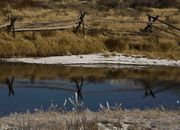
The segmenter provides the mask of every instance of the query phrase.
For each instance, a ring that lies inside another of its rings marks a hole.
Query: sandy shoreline
[[[174,129],[179,130],[180,126],[180,122],[179,121],[180,117],[180,113],[179,109],[170,111],[154,109],[148,110],[123,110],[111,110],[96,112],[87,111],[83,112],[71,112],[43,111],[39,111],[36,113],[31,113],[13,114],[6,117],[0,117],[0,130],[15,129],[35,129],[42,130],[57,129],[61,130],[78,129],[85,129],[104,130],[121,129],[119,130],[138,129],[148,129],[155,130]],[[89,55],[82,55],[60,56],[49,57],[37,58],[15,58],[1,59],[1,60],[12,63],[17,63],[40,64],[54,64],[79,66],[88,65],[92,65],[112,66],[116,67],[126,65],[133,67],[135,65],[140,66],[138,67],[145,66],[169,66],[180,67],[180,60],[154,59],[150,59],[139,56],[125,56],[121,54],[106,56],[102,54],[91,54]]]
[[[7,62],[11,62],[16,63],[16,62],[20,63],[39,64],[52,64],[71,65],[92,65],[99,64],[104,65],[102,64],[109,65],[132,65],[151,66],[171,66],[180,67],[180,60],[176,60],[160,59],[153,59],[145,58],[141,56],[126,56],[122,54],[119,54],[106,56],[102,54],[91,54],[87,55],[80,55],[62,56],[43,57],[41,58],[14,58],[0,59]]]

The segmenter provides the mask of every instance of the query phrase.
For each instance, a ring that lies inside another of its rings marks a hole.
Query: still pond
[[[132,109],[137,108],[139,109],[156,108],[162,107],[170,109],[175,109],[180,107],[180,68],[170,67],[160,67],[120,66],[117,68],[100,67],[96,66],[90,67],[75,67],[56,65],[38,65],[16,64],[0,63],[0,116],[1,116],[16,112],[26,112],[27,110],[34,111],[38,109],[46,110],[53,106],[54,108],[66,110],[71,110],[79,105],[84,108],[94,111],[99,111],[103,106],[108,107],[120,107],[124,109]]]

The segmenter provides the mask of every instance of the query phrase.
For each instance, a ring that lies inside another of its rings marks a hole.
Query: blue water
[[[171,79],[171,82],[167,81],[163,81],[163,82],[150,87],[150,89],[153,92],[154,96],[150,94],[145,97],[145,91],[149,89],[145,88],[141,82],[127,78],[119,79],[107,78],[109,79],[105,79],[101,81],[91,81],[86,84],[82,86],[81,92],[82,96],[81,102],[83,102],[85,107],[93,111],[99,111],[100,107],[100,104],[106,106],[106,103],[113,107],[113,106],[117,105],[123,108],[130,109],[139,108],[137,109],[155,108],[163,106],[170,109],[179,108],[180,106],[179,102],[180,98],[180,89],[179,82],[176,78],[175,84]],[[15,77],[13,84],[13,88],[15,92],[15,95],[8,95],[8,89],[7,85],[3,82],[1,82],[0,86],[0,114],[5,115],[16,112],[25,112],[29,110],[33,112],[36,109],[40,109],[47,110],[52,104],[57,105],[57,108],[61,108],[66,100],[67,100],[66,106],[62,109],[70,110],[74,107],[68,98],[75,99],[76,86],[75,82],[73,82],[69,79],[64,80],[63,78],[39,79],[32,83],[30,79],[19,76],[19,78]]]
[[[174,94],[172,90],[176,91],[177,88],[173,88],[170,90],[161,92],[157,94],[155,98],[151,96],[144,97],[144,90],[133,90],[121,91],[120,89],[124,88],[126,86],[121,86],[117,88],[117,85],[112,84],[106,81],[107,82],[92,84],[83,87],[82,90],[83,101],[86,107],[93,111],[98,111],[100,107],[99,106],[100,103],[105,106],[106,106],[106,102],[108,102],[110,106],[115,106],[115,104],[120,105],[124,108],[130,109],[135,108],[145,109],[148,108],[153,108],[160,107],[162,104],[164,107],[173,108],[178,107],[180,106],[177,102],[180,98],[180,94]],[[36,84],[32,84],[31,88],[21,88],[16,87],[14,88],[15,94],[14,96],[8,96],[8,90],[5,88],[0,88],[0,106],[1,104],[0,110],[1,114],[5,114],[13,112],[25,112],[28,110],[40,109],[41,107],[45,110],[49,108],[51,104],[58,105],[58,107],[62,107],[65,100],[66,98],[67,100],[66,110],[71,110],[73,106],[68,99],[69,98],[75,98],[75,93],[72,91],[67,91],[59,89],[38,88],[37,89]],[[73,88],[73,85],[69,87],[69,88]],[[52,86],[46,86],[52,88],[54,87]]]

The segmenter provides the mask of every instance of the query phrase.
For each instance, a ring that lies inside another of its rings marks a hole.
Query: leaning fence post
[[[77,25],[73,30],[74,33],[77,33],[81,26],[82,24],[83,30],[83,36],[85,36],[85,29],[84,18],[86,14],[85,12],[81,11],[80,18],[79,16],[78,22],[76,22]]]
[[[85,37],[85,30],[84,19],[82,19],[83,32],[83,36]],[[85,14],[84,15],[85,17]]]
[[[36,32],[34,30],[32,33],[32,39],[35,40],[36,40]]]
[[[152,33],[153,31],[153,23],[160,17],[158,16],[154,17],[150,16],[152,15],[146,14],[148,18],[148,21],[146,26],[143,31],[145,32]]]
[[[16,19],[12,19],[12,32],[13,30],[12,34],[13,32],[13,37],[15,37],[15,23]]]
[[[12,32],[14,38],[15,36],[15,23],[17,19],[16,17],[11,16],[11,20],[9,25],[7,25],[7,33],[10,34],[8,33]]]

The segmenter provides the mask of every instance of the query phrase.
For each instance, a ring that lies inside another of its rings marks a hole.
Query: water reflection
[[[142,97],[146,97],[150,96],[154,98],[156,98],[156,94],[161,93],[165,91],[169,91],[168,90],[176,88],[176,89],[180,89],[179,86],[180,88],[180,82],[174,81],[165,81],[151,80],[152,81],[148,80],[144,80],[144,79],[140,81],[134,81],[137,85],[137,82],[139,82],[140,85],[141,83],[144,88],[144,96]]]
[[[82,92],[82,87],[84,86],[85,78],[86,77],[81,76],[83,77],[73,77],[71,78],[71,82],[74,82],[76,86],[75,97],[77,105],[78,104],[79,104],[83,101]]]
[[[144,97],[146,97],[150,95],[151,96],[154,98],[156,97],[154,92],[152,90],[152,88],[151,90],[152,85],[150,81],[142,81],[143,85],[144,85],[145,89]]]
[[[119,69],[111,68],[93,68],[71,67],[58,66],[36,65],[10,64],[2,64],[0,67],[0,79],[1,83],[5,83],[6,87],[5,88],[9,90],[8,96],[15,95],[15,90],[17,95],[9,100],[3,97],[4,93],[0,93],[1,99],[0,103],[5,109],[0,108],[0,111],[4,111],[10,107],[14,102],[21,107],[17,109],[26,108],[34,108],[37,104],[44,105],[48,105],[48,100],[52,100],[59,101],[55,103],[62,104],[63,99],[69,99],[72,104],[78,109],[85,106],[93,108],[90,110],[97,110],[97,106],[96,108],[95,105],[108,101],[112,103],[118,102],[119,103],[123,103],[125,108],[136,108],[157,107],[162,104],[171,107],[179,107],[179,104],[173,104],[172,102],[179,100],[180,94],[180,77],[178,76],[180,72],[180,68],[157,68],[153,67],[145,68],[123,68]],[[0,92],[3,91],[3,87],[0,87]],[[37,97],[34,94],[34,93],[38,92]],[[28,101],[20,101],[23,99]],[[9,104],[5,103],[9,101]],[[72,98],[73,92],[74,96]]]
[[[14,88],[13,90],[14,77],[10,78],[7,78],[5,81],[6,86],[7,84],[8,92],[9,90],[8,96],[15,95]]]
[[[45,88],[53,90],[64,91],[74,92],[76,104],[80,104],[84,101],[83,100],[82,88],[89,84],[100,84],[106,81],[107,82],[111,82],[114,80],[109,81],[108,79],[100,79],[93,77],[79,76],[77,77],[72,77],[68,80],[64,80],[66,81],[64,83],[58,82],[58,80],[55,81],[51,80],[40,80],[32,83],[31,80],[19,80],[15,81],[15,85],[14,84],[13,86],[14,81],[14,77],[10,78],[7,78],[5,82],[9,91],[9,96],[14,95],[15,95],[14,88],[12,87],[19,88],[43,88],[41,89]],[[123,85],[123,87],[121,86],[117,88],[112,88],[111,90],[111,87],[104,89],[86,90],[84,94],[93,93],[99,94],[100,93],[105,93],[131,91],[144,91],[144,95],[141,96],[144,98],[150,96],[153,98],[156,98],[156,94],[161,93],[165,91],[177,89],[178,92],[179,90],[180,82],[164,81],[151,81],[143,79],[141,80],[128,79],[123,81],[122,81],[126,86]],[[121,82],[122,79],[119,79],[118,84],[118,85],[122,83]],[[129,81],[133,82],[129,87],[128,85]]]

